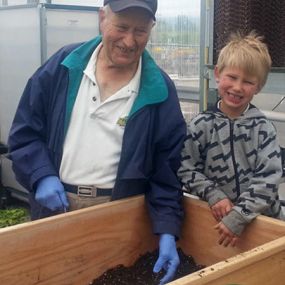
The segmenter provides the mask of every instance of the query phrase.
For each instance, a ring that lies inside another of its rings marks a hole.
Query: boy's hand
[[[219,223],[225,215],[226,216],[231,210],[234,205],[233,204],[230,200],[226,198],[218,202],[211,207],[211,210],[214,217]]]
[[[221,222],[214,227],[214,229],[216,229],[218,231],[219,237],[218,243],[223,246],[226,247],[229,245],[230,245],[233,247],[236,245],[239,238],[238,236],[237,236],[233,233]]]

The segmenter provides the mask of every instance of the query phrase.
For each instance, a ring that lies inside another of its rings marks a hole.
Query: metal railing
[[[199,78],[199,59],[200,61],[199,52],[199,45],[197,44],[181,45],[183,44],[167,44],[151,42],[148,45],[148,49],[158,65],[162,68],[171,76],[179,78]]]
[[[261,110],[269,120],[276,122],[283,122],[284,124],[285,120],[285,113],[281,112],[271,111],[265,110]]]

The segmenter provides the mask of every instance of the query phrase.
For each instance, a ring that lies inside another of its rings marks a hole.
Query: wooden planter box
[[[9,227],[0,230],[0,285],[86,285],[105,271],[119,264],[131,265],[140,255],[157,247],[157,238],[152,234],[143,196],[131,198],[104,204],[36,221]],[[169,283],[175,285],[198,285],[202,284],[221,285],[233,284],[246,285],[280,285],[285,283],[285,222],[265,217],[258,217],[244,234],[242,240],[236,248],[225,248],[217,244],[218,235],[212,227],[216,224],[208,208],[207,204],[192,198],[185,197],[185,206],[186,216],[183,228],[183,233],[179,245],[186,254],[191,254],[197,262],[209,266],[204,269]]]

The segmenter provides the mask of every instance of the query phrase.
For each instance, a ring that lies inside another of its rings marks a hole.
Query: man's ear
[[[105,17],[105,13],[107,13],[103,10],[105,9],[100,8],[99,11],[99,28],[101,32],[102,28],[102,24]]]

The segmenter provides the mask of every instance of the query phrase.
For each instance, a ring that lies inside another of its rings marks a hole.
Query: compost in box
[[[158,273],[153,273],[153,268],[156,261],[158,257],[158,248],[152,252],[148,252],[145,254],[140,256],[132,266],[128,267],[121,265],[115,267],[108,270],[88,285],[135,285],[158,285],[161,278],[164,276],[165,272],[164,270]],[[174,279],[177,279],[192,273],[206,267],[202,265],[197,265],[193,257],[185,255],[181,248],[178,248],[178,252],[180,259],[180,264],[178,268]]]

